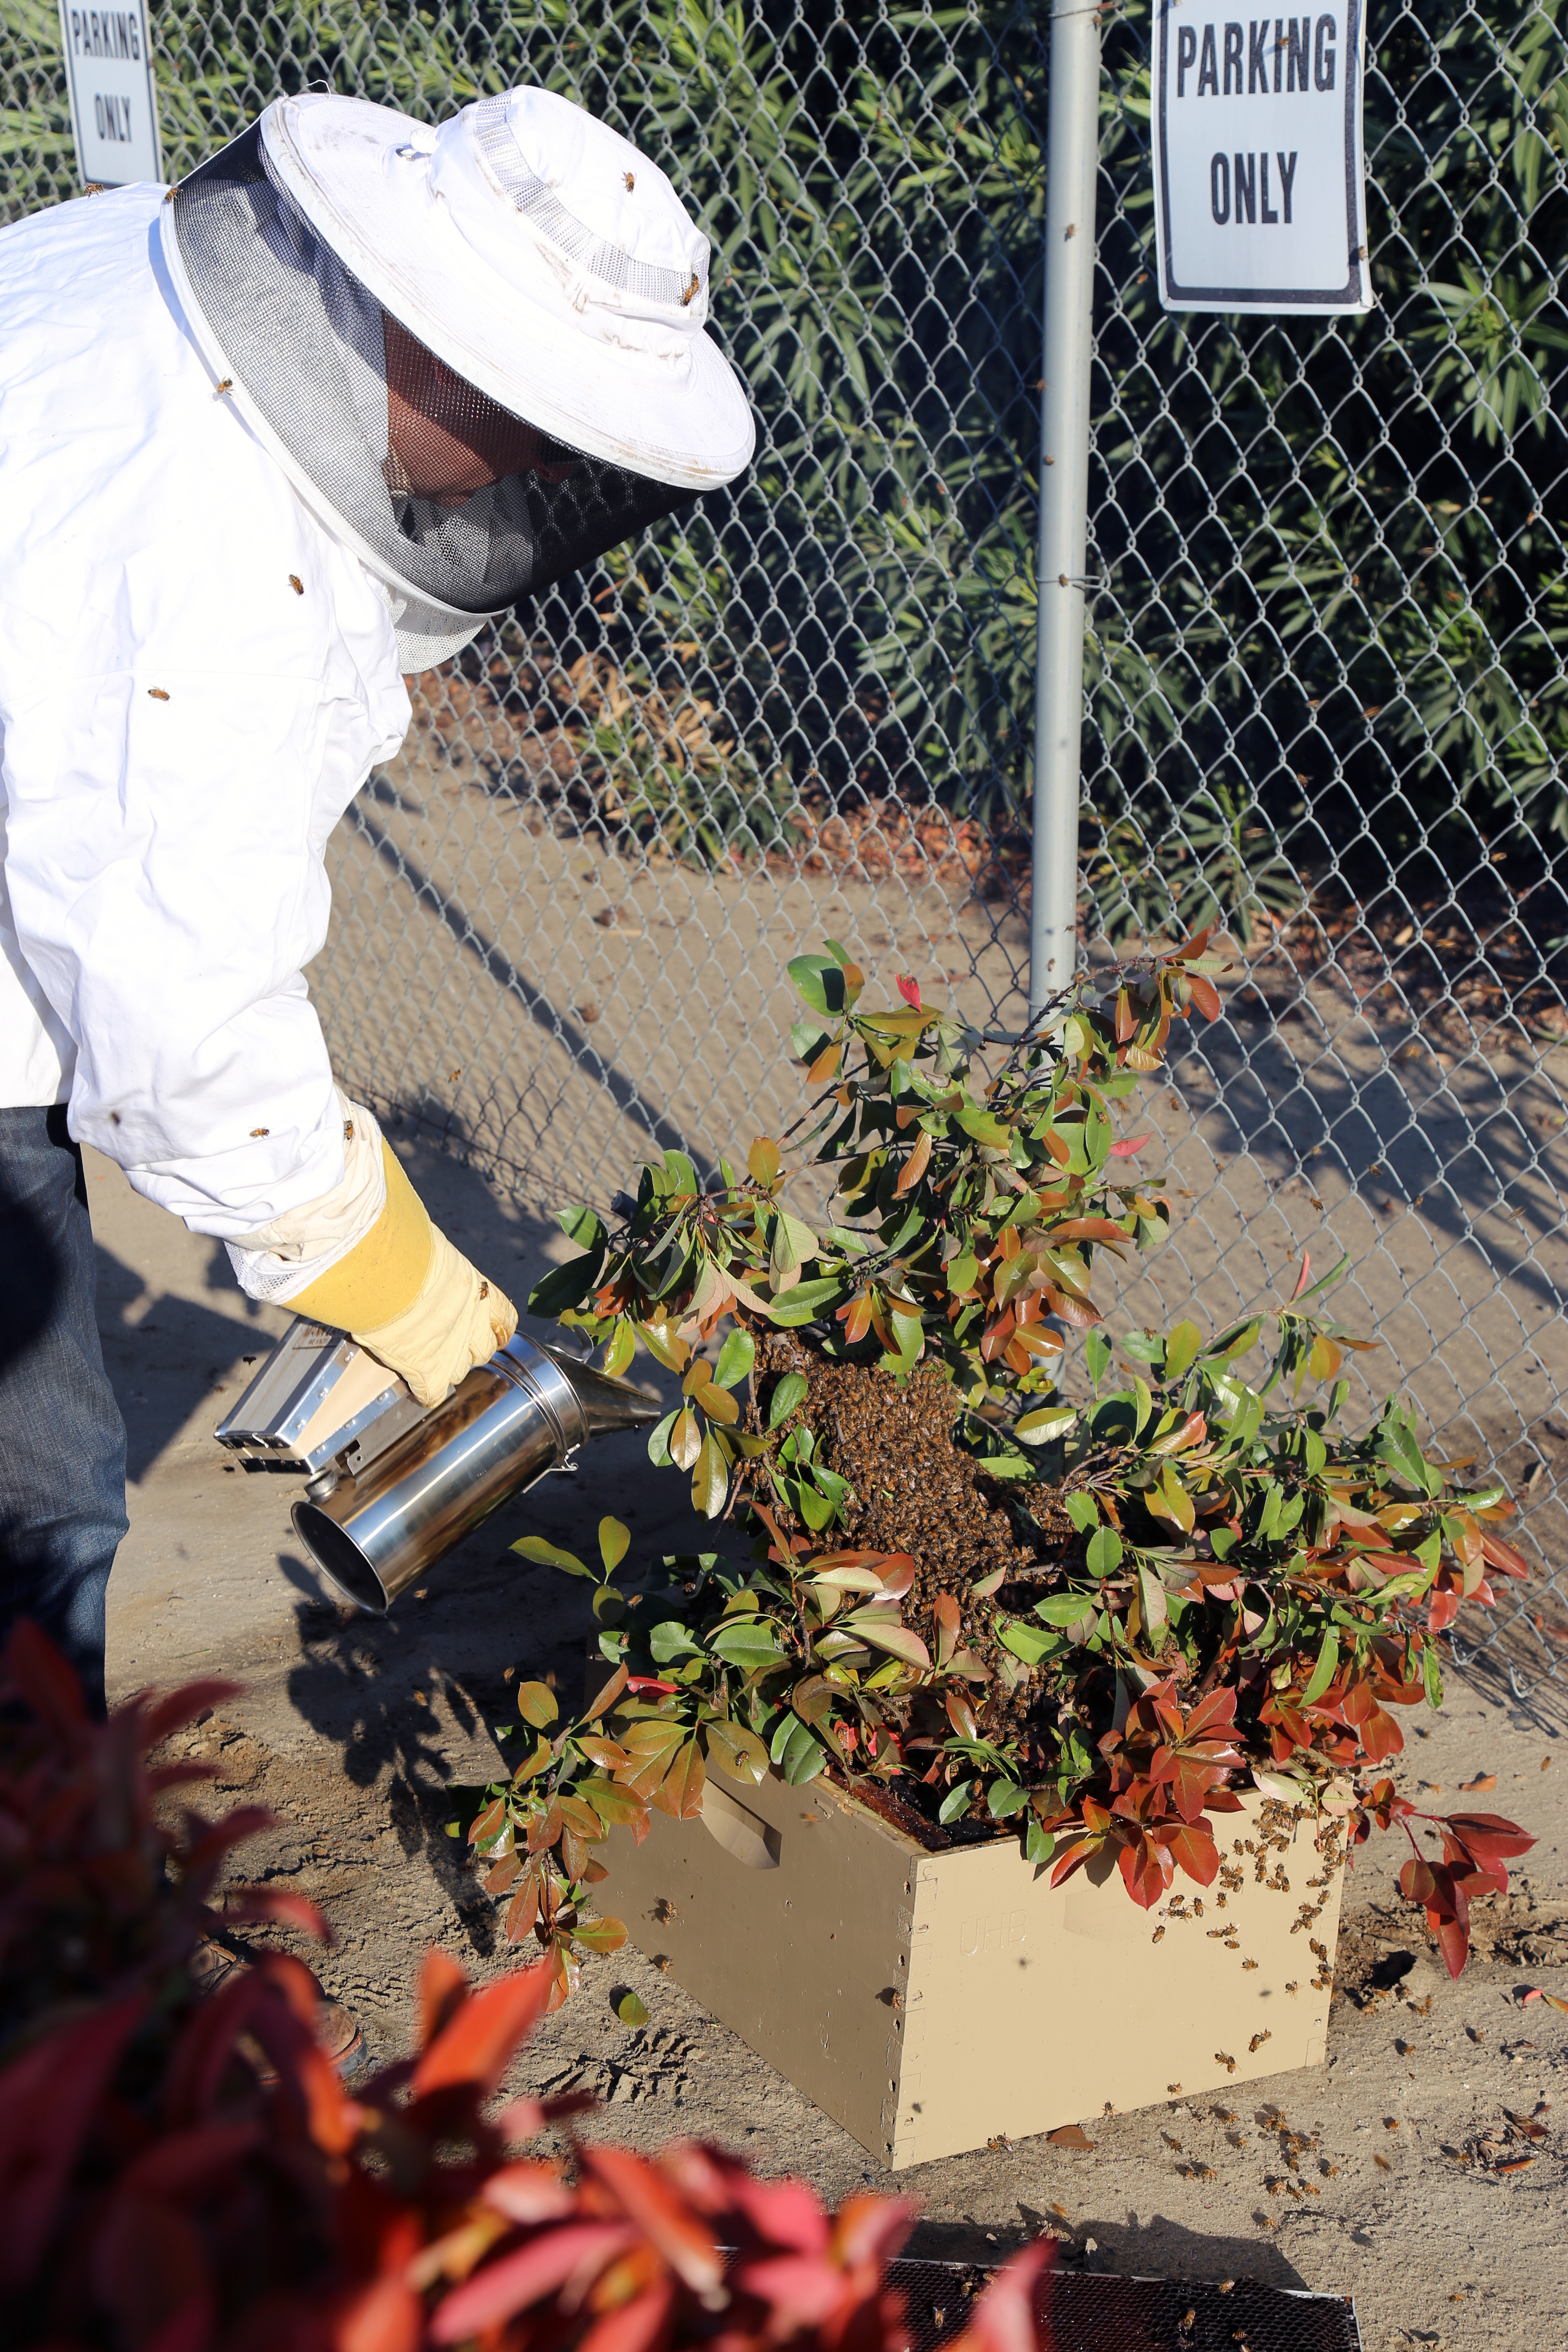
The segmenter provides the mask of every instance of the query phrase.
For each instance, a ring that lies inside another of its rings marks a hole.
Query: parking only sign
[[[1155,0],[1152,136],[1159,290],[1168,310],[1323,313],[1370,308],[1362,146],[1363,0],[1341,0],[1308,14],[1230,20],[1212,0]]]
[[[163,179],[145,0],[126,0],[126,5],[82,7],[74,0],[60,0],[60,16],[78,165],[82,181],[108,187]]]

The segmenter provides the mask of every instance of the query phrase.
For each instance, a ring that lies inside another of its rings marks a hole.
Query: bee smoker
[[[294,1530],[321,1572],[343,1597],[366,1612],[385,1612],[395,1597],[504,1503],[555,1468],[573,1466],[577,1449],[592,1436],[655,1422],[663,1409],[657,1399],[518,1333],[432,1409],[420,1406],[404,1383],[342,1332],[298,1318],[215,1435],[250,1468],[309,1474],[305,1496],[292,1507]]]

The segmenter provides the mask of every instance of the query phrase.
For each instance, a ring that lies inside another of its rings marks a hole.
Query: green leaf
[[[748,1785],[758,1785],[768,1777],[769,1752],[756,1734],[744,1726],[731,1720],[710,1722],[706,1727],[709,1759],[735,1780]]]
[[[849,1009],[850,991],[844,971],[832,957],[807,954],[793,959],[786,966],[788,976],[809,1010],[822,1018],[836,1019]]]
[[[568,1573],[595,1580],[593,1571],[575,1555],[536,1535],[518,1539],[510,1548],[512,1552],[537,1564],[552,1566]]]
[[[988,1809],[994,1819],[1005,1819],[1025,1808],[1029,1802],[1027,1790],[1016,1782],[999,1779],[992,1783],[987,1792]]]
[[[552,1319],[579,1307],[593,1290],[602,1266],[604,1253],[602,1248],[552,1268],[529,1291],[528,1311],[537,1317]]]
[[[771,1430],[778,1427],[805,1399],[809,1391],[809,1385],[805,1377],[798,1372],[791,1372],[784,1375],[775,1384],[770,1398],[768,1412],[768,1426]]]
[[[938,1821],[944,1825],[966,1813],[973,1784],[972,1780],[966,1780],[955,1784],[943,1800],[939,1809]]]
[[[1189,1319],[1184,1319],[1173,1328],[1168,1336],[1165,1348],[1164,1377],[1168,1381],[1179,1378],[1194,1360],[1202,1346],[1202,1335],[1197,1325]]]
[[[606,1916],[578,1922],[572,1931],[574,1941],[592,1952],[607,1953],[618,1950],[627,1941],[627,1931],[624,1923],[618,1919]]]
[[[1102,1330],[1095,1329],[1089,1332],[1085,1343],[1086,1364],[1096,1393],[1111,1362],[1112,1348],[1110,1339]]]
[[[799,1282],[784,1296],[768,1304],[769,1322],[780,1328],[793,1328],[813,1320],[822,1307],[840,1300],[845,1294],[845,1284],[840,1277],[831,1276]]]
[[[973,1289],[978,1276],[979,1269],[977,1257],[971,1248],[963,1248],[946,1268],[946,1285],[951,1296],[963,1296]]]
[[[677,1194],[697,1195],[701,1190],[693,1162],[686,1153],[668,1148],[664,1153],[665,1197]]]
[[[1068,1593],[1049,1596],[1034,1604],[1033,1614],[1047,1625],[1066,1628],[1091,1614],[1096,1605],[1093,1595]]]
[[[1254,1318],[1232,1328],[1214,1340],[1204,1352],[1207,1360],[1230,1360],[1247,1351],[1257,1339],[1261,1327],[1260,1318]]]
[[[606,1516],[600,1520],[598,1527],[598,1539],[601,1555],[607,1573],[612,1575],[626,1555],[630,1544],[630,1530],[615,1517]]]
[[[640,2027],[649,2023],[649,2011],[634,1990],[624,1991],[615,2004],[615,2012],[622,2022],[629,2027]]]
[[[1302,1695],[1302,1705],[1311,1705],[1328,1689],[1337,1668],[1339,1656],[1339,1639],[1335,1629],[1331,1624],[1325,1631],[1315,1666]]]
[[[1016,1620],[1003,1622],[998,1628],[998,1638],[1003,1645],[1026,1664],[1034,1666],[1059,1649],[1059,1638],[1054,1633]]]
[[[1075,1408],[1053,1404],[1027,1413],[1012,1424],[1010,1433],[1028,1445],[1037,1446],[1064,1433],[1076,1422],[1078,1415]]]
[[[1429,1643],[1425,1647],[1423,1658],[1423,1680],[1426,1702],[1431,1709],[1440,1709],[1443,1699],[1443,1687],[1437,1651],[1433,1643]]]
[[[1026,1827],[1025,1857],[1028,1863],[1037,1865],[1043,1864],[1051,1859],[1056,1850],[1055,1835],[1045,1831],[1037,1817],[1032,1814]]]
[[[784,1714],[769,1750],[785,1780],[792,1785],[804,1785],[823,1771],[828,1759],[825,1747],[792,1712]]]
[[[700,1652],[688,1627],[679,1620],[665,1620],[652,1626],[647,1637],[651,1654],[656,1664],[666,1664],[684,1656],[700,1655]]]
[[[1011,1141],[1013,1130],[1000,1121],[991,1113],[981,1108],[965,1106],[959,1108],[955,1115],[958,1126],[973,1139],[987,1148],[1006,1150]]]
[[[754,1672],[779,1662],[784,1654],[771,1619],[753,1614],[727,1621],[710,1639],[709,1647],[717,1655],[745,1672]]]
[[[1113,1575],[1121,1564],[1124,1549],[1122,1538],[1116,1529],[1106,1526],[1100,1528],[1090,1538],[1086,1548],[1086,1566],[1090,1574],[1100,1579]]]
[[[755,1359],[755,1342],[751,1333],[737,1327],[727,1335],[714,1368],[713,1378],[718,1385],[728,1390],[735,1387],[752,1372]]]
[[[658,1467],[674,1466],[668,1444],[669,1436],[682,1407],[677,1407],[666,1414],[650,1432],[647,1441],[647,1453],[651,1463]]]
[[[1099,1507],[1094,1496],[1080,1490],[1065,1496],[1065,1507],[1073,1525],[1081,1533],[1091,1534],[1100,1524]]]
[[[520,1685],[517,1695],[519,1713],[525,1721],[537,1729],[542,1729],[557,1720],[560,1707],[553,1693],[542,1681],[528,1681]]]
[[[597,1249],[602,1253],[608,1242],[607,1231],[599,1216],[586,1205],[574,1205],[557,1211],[557,1221],[568,1237],[584,1250]]]

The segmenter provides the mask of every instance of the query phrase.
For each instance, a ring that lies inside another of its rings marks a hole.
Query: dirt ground
[[[634,1951],[589,1964],[580,1995],[543,2025],[523,2055],[519,2082],[596,2090],[605,2107],[589,2126],[647,2147],[669,2135],[712,2134],[773,2171],[800,2171],[831,2199],[874,2183],[920,2199],[919,2252],[987,2263],[1044,2227],[1061,2236],[1065,2259],[1113,2271],[1262,2281],[1353,2294],[1368,2352],[1414,2346],[1542,2347],[1560,2343],[1568,2255],[1568,2017],[1519,1998],[1532,1984],[1568,1997],[1568,1743],[1562,1698],[1538,1675],[1522,1703],[1495,1670],[1452,1676],[1445,1712],[1412,1723],[1400,1784],[1442,1806],[1480,1775],[1496,1782],[1467,1801],[1513,1815],[1539,1836],[1507,1904],[1482,1906],[1470,1969],[1453,1986],[1393,1887],[1401,1851],[1392,1836],[1363,1855],[1349,1883],[1326,2067],[1249,2085],[1244,2097],[1170,2102],[1130,2115],[1083,2116],[1088,2152],[1027,2140],[883,2179],[860,2148]],[[228,1469],[209,1432],[284,1318],[249,1306],[234,1288],[224,1255],[132,1195],[116,1171],[90,1167],[105,1349],[132,1436],[131,1531],[110,1587],[110,1692],[223,1672],[247,1685],[189,1735],[192,1751],[219,1762],[218,1798],[268,1804],[278,1825],[247,1852],[245,1875],[289,1883],[323,1906],[339,1936],[320,1973],[357,2012],[377,2059],[405,2047],[419,1953],[439,1943],[481,1977],[507,1966],[491,1905],[468,1876],[447,1830],[458,1789],[496,1769],[509,1668],[572,1684],[582,1670],[584,1588],[518,1564],[506,1546],[524,1527],[581,1547],[601,1511],[615,1510],[649,1559],[696,1538],[680,1480],[652,1472],[637,1436],[606,1440],[576,1478],[554,1477],[483,1529],[382,1622],[340,1612],[300,1557],[288,1521],[296,1483]],[[560,1244],[454,1160],[414,1143],[399,1147],[437,1216],[489,1274],[520,1296]],[[1120,2032],[1119,2018],[1054,2020],[1044,2005],[1040,2031]],[[650,2012],[644,2028],[620,2024],[611,1997],[631,1986]]]

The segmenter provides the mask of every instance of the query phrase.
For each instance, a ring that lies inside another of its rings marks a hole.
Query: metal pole
[[[1036,712],[1029,994],[1031,1018],[1074,976],[1077,961],[1077,877],[1084,646],[1090,374],[1100,59],[1099,8],[1081,0],[1054,0],[1049,58]]]

